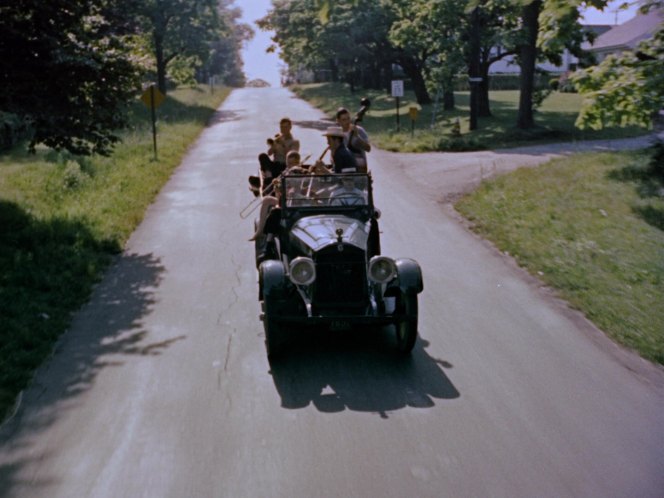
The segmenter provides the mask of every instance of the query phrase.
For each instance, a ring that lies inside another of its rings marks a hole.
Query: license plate
[[[348,330],[352,327],[349,321],[341,320],[335,320],[331,322],[330,326],[330,330],[333,331],[337,331]]]

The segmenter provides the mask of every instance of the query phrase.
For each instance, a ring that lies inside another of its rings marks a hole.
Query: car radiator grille
[[[323,308],[329,311],[334,310],[344,312],[364,310],[368,302],[368,297],[366,273],[366,261],[364,252],[352,246],[344,245],[344,251],[339,251],[335,245],[320,252],[315,258],[317,275],[313,291],[313,305],[317,308]]]

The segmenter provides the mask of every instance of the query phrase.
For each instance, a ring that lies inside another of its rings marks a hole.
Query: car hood
[[[349,244],[366,251],[370,226],[370,222],[365,222],[342,215],[318,215],[305,217],[298,220],[293,226],[290,233],[291,244],[298,246],[303,253],[307,254],[316,252],[327,246],[338,243],[337,229],[342,231],[341,238],[342,243]]]

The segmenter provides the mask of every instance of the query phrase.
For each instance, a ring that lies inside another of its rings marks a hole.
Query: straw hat
[[[335,137],[342,138],[344,137],[344,133],[342,128],[338,126],[330,126],[330,128],[329,126],[324,134],[323,132],[323,136],[330,137]]]

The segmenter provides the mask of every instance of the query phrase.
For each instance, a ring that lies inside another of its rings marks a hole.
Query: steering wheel
[[[361,193],[355,192],[342,192],[336,193],[332,192],[330,199],[329,206],[354,206],[361,205],[365,203],[364,199]]]

